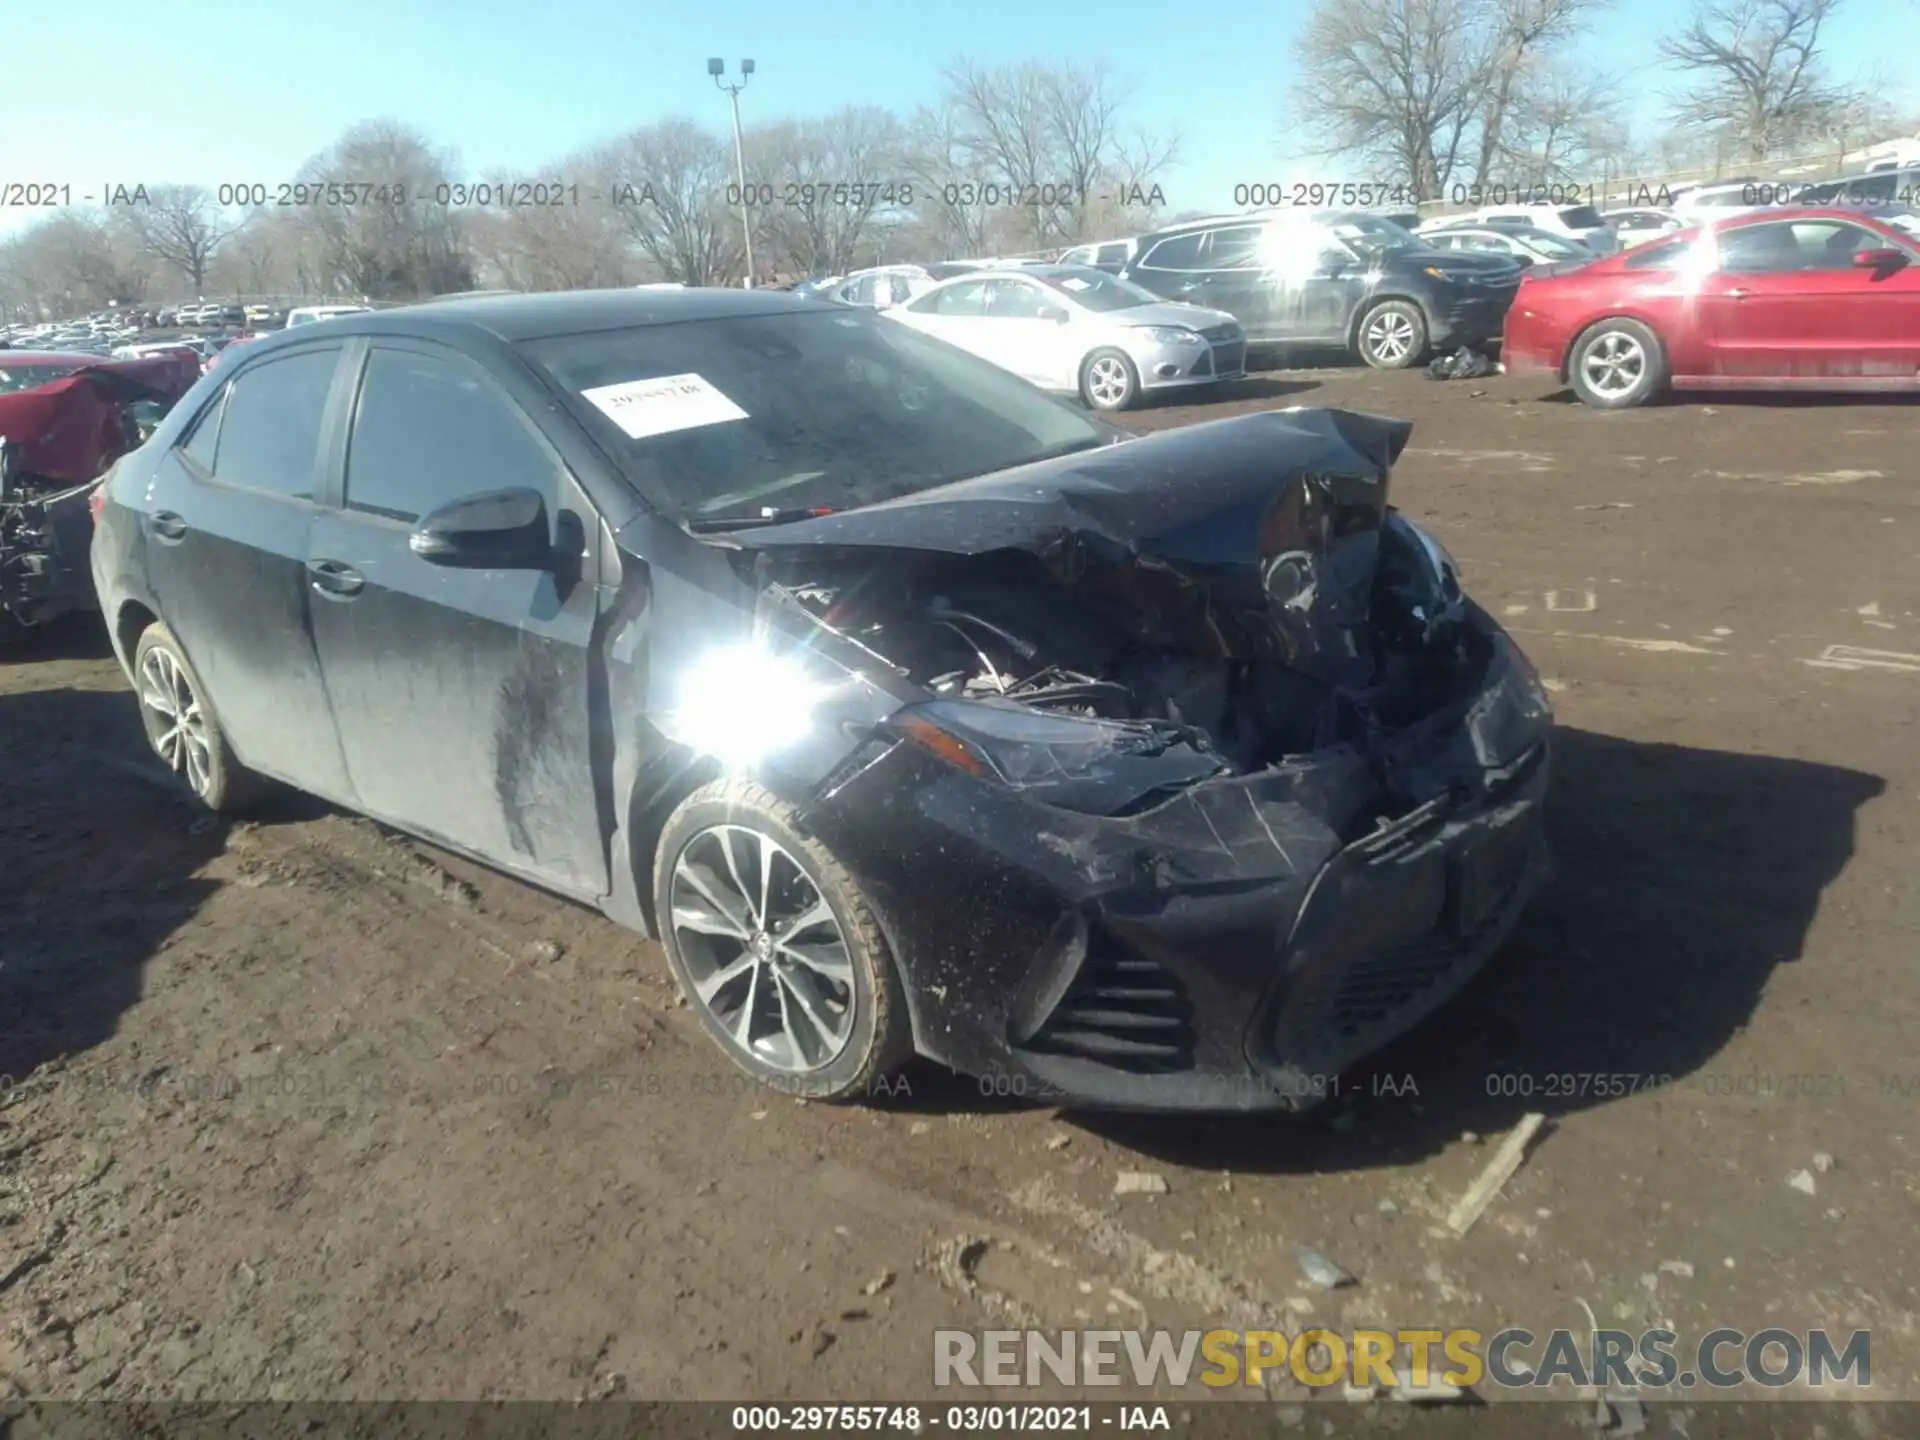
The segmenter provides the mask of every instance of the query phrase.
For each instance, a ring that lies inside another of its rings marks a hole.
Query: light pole
[[[719,58],[709,58],[708,71],[718,88],[729,92],[731,102],[737,185],[743,229],[746,274],[743,283],[744,288],[752,288],[754,281],[753,254],[747,192],[745,181],[742,137],[738,98],[755,70],[754,60],[744,58],[740,62],[740,81],[730,85],[724,78],[726,69],[725,62]]]

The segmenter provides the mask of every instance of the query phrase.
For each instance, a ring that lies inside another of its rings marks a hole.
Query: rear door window
[[[315,497],[317,464],[327,401],[341,349],[336,345],[275,358],[245,369],[230,384],[214,450],[212,475],[220,484],[294,499],[311,500]]]
[[[958,282],[933,292],[914,304],[913,309],[957,317],[978,317],[987,314],[987,287],[984,281],[972,280]]]
[[[1169,238],[1159,242],[1141,262],[1143,268],[1177,271],[1201,268],[1201,244],[1206,232],[1197,232]]]
[[[345,496],[346,509],[410,522],[451,501],[486,491],[516,487],[533,487],[554,505],[557,463],[531,429],[516,404],[479,370],[466,362],[377,345],[368,355],[348,449]]]
[[[1209,241],[1203,253],[1205,265],[1212,269],[1235,269],[1251,267],[1255,264],[1265,227],[1260,224],[1227,228],[1209,232]]]
[[[1582,229],[1599,228],[1605,223],[1595,208],[1588,206],[1576,206],[1559,209],[1558,214],[1561,223],[1571,229]]]

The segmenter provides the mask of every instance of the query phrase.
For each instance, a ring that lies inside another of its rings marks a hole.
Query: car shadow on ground
[[[56,689],[0,694],[0,868],[7,900],[0,913],[0,1086],[20,1080],[41,1065],[79,1054],[113,1036],[121,1017],[142,995],[144,969],[218,887],[197,872],[226,847],[227,822],[202,812],[153,757],[145,741],[136,704],[125,690]],[[73,637],[35,637],[37,659],[68,652],[48,644],[107,645],[96,627],[75,626]],[[290,794],[264,807],[262,824],[305,818],[318,803]]]
[[[1320,388],[1320,382],[1312,379],[1283,379],[1275,375],[1253,374],[1240,381],[1226,382],[1203,389],[1188,389],[1148,395],[1149,403],[1143,409],[1169,408],[1202,409],[1215,404],[1243,405],[1253,401],[1288,398]]]
[[[62,660],[108,659],[113,652],[103,618],[94,610],[65,614],[40,626],[32,627],[0,649],[0,665],[34,663]]]
[[[1533,1110],[1552,1118],[1687,1076],[1705,1066],[1750,1019],[1773,967],[1796,961],[1823,892],[1853,854],[1856,811],[1885,788],[1876,776],[1822,764],[1635,741],[1572,729],[1558,730],[1548,825],[1558,869],[1503,952],[1461,995],[1413,1032],[1340,1079],[1339,1098],[1308,1114],[1195,1119],[1074,1113],[1068,1119],[1110,1139],[1177,1164],[1238,1171],[1303,1172],[1412,1163],[1455,1143],[1462,1132],[1499,1133]],[[981,1086],[963,1078],[943,1086],[961,1104]]]

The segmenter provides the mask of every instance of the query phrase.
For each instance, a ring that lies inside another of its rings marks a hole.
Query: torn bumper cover
[[[882,741],[811,807],[809,822],[860,876],[879,903],[923,1018],[922,1048],[969,1074],[1011,1077],[1001,1092],[1127,1108],[1233,1110],[1304,1108],[1335,1092],[1343,1069],[1417,1022],[1460,987],[1504,941],[1547,868],[1539,815],[1549,776],[1547,722],[1532,670],[1506,640],[1490,635],[1492,653],[1476,688],[1371,756],[1351,748],[1280,764],[1258,774],[1205,779],[1144,812],[1114,818],[1065,811],[994,780],[965,774],[907,738]],[[1378,824],[1396,770],[1408,771],[1431,797]]]
[[[1445,551],[1386,505],[1387,476],[1410,427],[1339,411],[1296,410],[1233,418],[949,486],[902,501],[737,536],[762,558],[866,552],[869,579],[831,593],[822,627],[926,687],[875,727],[831,726],[860,742],[806,778],[805,821],[858,877],[890,935],[924,1052],[1017,1096],[1123,1108],[1235,1111],[1306,1107],[1335,1091],[1341,1072],[1441,1004],[1500,946],[1548,869],[1540,813],[1548,782],[1550,711],[1536,672],[1494,621],[1464,597]],[[956,679],[951,652],[918,664],[909,613],[966,633],[986,674]],[[940,557],[931,577],[886,561],[908,553]],[[993,564],[989,582],[966,591],[975,564]],[[846,599],[862,583],[885,600]],[[1009,551],[1039,564],[1008,568]]]

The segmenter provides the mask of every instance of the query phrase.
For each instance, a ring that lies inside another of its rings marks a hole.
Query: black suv
[[[1375,214],[1287,211],[1203,220],[1141,237],[1124,276],[1165,299],[1193,302],[1230,313],[1240,321],[1252,344],[1342,347],[1378,369],[1402,368],[1418,363],[1430,350],[1482,344],[1499,337],[1523,267],[1504,257],[1437,250],[1405,228]]]

